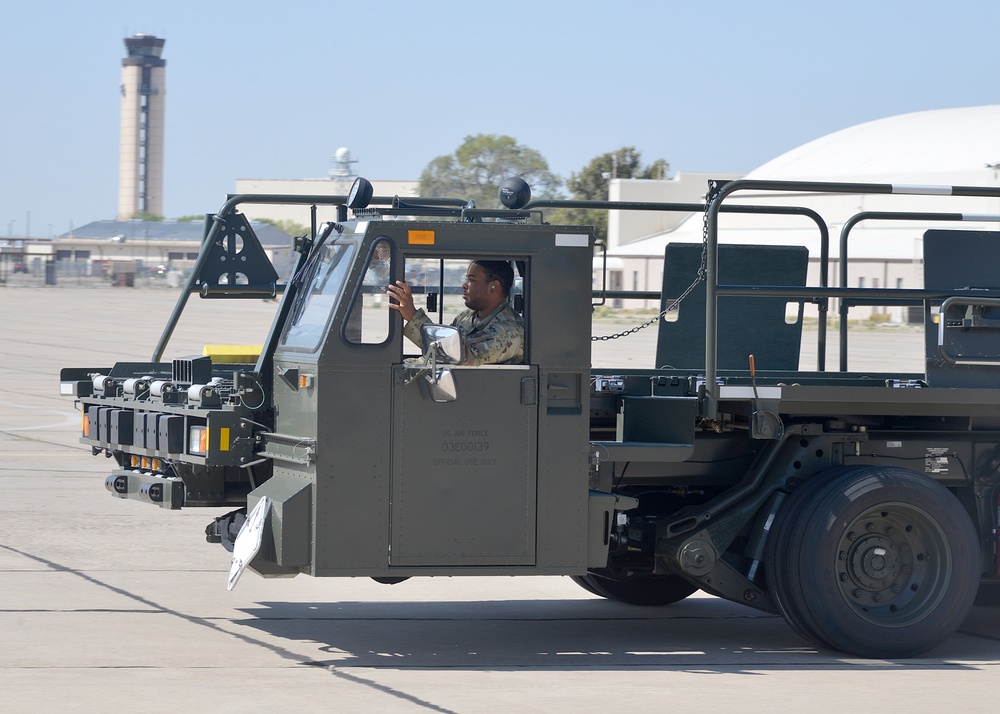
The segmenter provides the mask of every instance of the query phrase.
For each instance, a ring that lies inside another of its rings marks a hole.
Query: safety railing
[[[773,181],[745,179],[721,183],[711,182],[707,218],[705,393],[702,416],[713,417],[717,411],[718,391],[718,297],[728,295],[784,295],[790,298],[808,296],[814,299],[850,299],[871,304],[880,304],[893,299],[925,301],[930,300],[944,300],[954,296],[954,291],[915,289],[877,288],[872,289],[822,286],[818,288],[767,288],[763,290],[755,286],[720,285],[718,278],[719,214],[723,208],[725,199],[740,191],[778,192],[782,193],[878,195],[892,194],[925,196],[1000,197],[1000,187],[952,186],[841,182]],[[986,291],[981,298],[1000,298],[1000,291]],[[841,255],[841,266],[846,265],[845,255]]]

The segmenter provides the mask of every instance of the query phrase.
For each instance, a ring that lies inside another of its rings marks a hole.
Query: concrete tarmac
[[[780,708],[816,712],[993,711],[1000,674],[1000,612],[976,607],[960,632],[923,658],[897,661],[863,660],[816,648],[800,638],[779,618],[701,594],[666,608],[634,608],[596,598],[565,578],[426,578],[385,587],[368,579],[264,579],[247,572],[232,593],[226,590],[230,554],[204,541],[203,527],[224,508],[171,511],[110,497],[102,485],[111,463],[78,443],[80,416],[69,399],[58,395],[58,370],[64,366],[109,366],[114,360],[147,360],[178,294],[164,289],[0,288],[0,712],[234,712],[238,711],[501,712],[715,711],[772,712]],[[200,352],[204,342],[260,342],[274,305],[260,301],[192,301],[195,310],[230,308],[227,321],[201,314],[178,329],[165,358]],[[597,346],[595,363],[651,365],[655,331]],[[872,359],[898,354],[908,339],[919,349],[921,334],[859,339]],[[256,322],[262,331],[247,339],[245,330]],[[604,335],[621,327],[600,325]]]

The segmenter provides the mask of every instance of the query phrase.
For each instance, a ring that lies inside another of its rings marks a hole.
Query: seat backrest
[[[977,290],[1000,290],[1000,232],[936,229],[925,231],[923,239],[924,263],[924,285],[926,289],[953,291],[958,295],[968,292],[968,298],[975,298]],[[929,304],[925,311],[925,348],[926,382],[934,387],[1000,388],[1000,364],[957,364],[944,359],[938,347],[939,321],[943,316],[934,315]],[[993,360],[1000,359],[1000,319],[994,307],[982,311],[979,327],[948,329],[948,351],[963,358]],[[966,311],[963,306],[959,314],[948,316],[961,320]]]
[[[800,299],[795,320],[789,323],[786,318],[788,299],[780,297],[758,297],[726,296],[718,299],[718,369],[748,370],[748,355],[754,354],[756,368],[763,370],[798,370],[803,310]],[[804,246],[719,245],[718,284],[725,285],[805,286],[809,252]],[[705,284],[703,280],[679,305],[675,319],[660,320],[656,361],[657,368],[703,368],[705,352]],[[702,244],[672,243],[666,246],[661,311],[692,283],[701,264]]]

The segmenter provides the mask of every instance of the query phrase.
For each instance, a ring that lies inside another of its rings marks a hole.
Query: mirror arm
[[[434,341],[429,346],[426,354],[419,365],[406,365],[407,369],[413,370],[413,374],[409,378],[404,381],[404,386],[408,385],[422,375],[427,375],[427,379],[433,384],[437,384],[437,357],[440,346],[440,342]]]

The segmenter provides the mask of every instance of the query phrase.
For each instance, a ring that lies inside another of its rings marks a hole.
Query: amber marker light
[[[435,232],[432,230],[408,230],[408,243],[416,245],[435,245]]]

